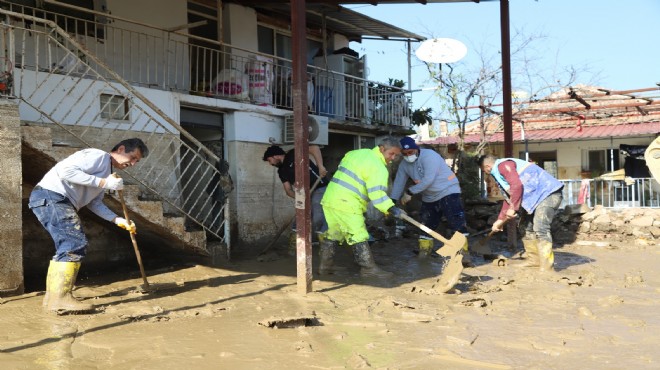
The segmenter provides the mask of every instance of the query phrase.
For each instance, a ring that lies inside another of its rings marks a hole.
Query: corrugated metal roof
[[[529,142],[569,141],[577,141],[589,139],[599,139],[613,137],[630,137],[634,136],[660,134],[660,122],[646,122],[632,124],[609,126],[597,126],[583,127],[581,131],[576,128],[563,128],[539,130],[530,130],[526,131],[526,137]],[[445,145],[457,143],[457,136],[447,136],[419,142],[425,144]],[[504,137],[502,132],[498,132],[489,137],[489,143],[504,143]],[[481,139],[479,134],[470,134],[465,137],[464,142],[474,144],[479,143]],[[520,131],[513,131],[513,142],[521,142],[522,140]]]
[[[341,6],[337,2],[327,1],[320,3],[308,1],[306,16],[308,27],[321,28],[325,17],[326,28],[346,36],[353,41],[359,41],[363,37],[369,37],[387,39],[400,39],[423,40],[427,38],[395,26],[375,19]],[[263,14],[281,17],[290,17],[290,3],[286,2],[250,0],[227,0],[230,2],[253,8]]]

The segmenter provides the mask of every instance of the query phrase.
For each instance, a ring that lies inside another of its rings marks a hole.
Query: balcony
[[[292,75],[292,61],[193,36],[161,29],[135,21],[117,18],[104,13],[75,9],[75,17],[1,1],[0,5],[11,11],[53,21],[67,32],[76,36],[80,43],[119,76],[134,86],[138,86],[289,110],[293,110]],[[411,116],[409,91],[334,70],[308,65],[307,101],[309,113],[326,116],[334,123],[373,126],[395,126],[405,130],[411,127]],[[85,71],[81,70],[62,45],[41,44],[35,39],[30,49],[41,55],[14,61],[23,67],[44,71],[58,71],[64,74],[85,75]],[[9,22],[29,41],[32,27],[41,27],[19,18],[10,18]],[[113,81],[113,76],[102,76]]]

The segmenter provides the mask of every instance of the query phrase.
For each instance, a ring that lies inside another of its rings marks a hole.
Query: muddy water
[[[117,275],[82,282],[74,294],[100,307],[98,314],[58,316],[42,312],[40,292],[2,299],[0,309],[0,369],[292,369],[305,368],[338,369],[382,368],[393,369],[515,369],[580,368],[593,369],[660,368],[657,345],[660,341],[660,316],[657,312],[660,293],[660,278],[656,267],[660,261],[659,247],[627,245],[613,247],[565,246],[555,250],[558,273],[541,275],[534,269],[499,265],[476,259],[477,267],[465,269],[455,290],[440,295],[432,289],[443,266],[439,259],[418,260],[412,250],[415,240],[405,239],[374,246],[377,262],[397,275],[388,282],[361,279],[348,251],[338,253],[338,263],[349,267],[345,273],[313,281],[314,292],[302,297],[296,293],[294,258],[272,254],[269,262],[243,261],[215,266],[182,266],[148,273],[154,292],[144,294],[135,289],[142,281]],[[312,316],[309,326],[276,329],[261,324],[292,321]]]

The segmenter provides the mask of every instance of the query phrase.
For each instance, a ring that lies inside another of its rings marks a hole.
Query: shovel
[[[474,244],[473,243],[472,251],[473,251],[484,256],[488,256],[493,254],[488,242],[491,238],[496,232],[491,230],[486,237],[483,238]],[[503,228],[507,224],[510,219],[506,219],[502,225]]]
[[[140,291],[145,292],[149,292],[150,288],[143,265],[141,257],[135,236],[135,233],[129,232],[134,249],[136,255],[140,270],[143,281],[143,285],[140,287]],[[129,225],[132,223],[129,218],[128,211],[124,199],[122,190],[118,190],[118,196],[122,206],[124,217]]]
[[[415,220],[406,214],[402,214],[401,218],[417,227],[430,235],[439,241],[444,243],[443,247],[436,251],[436,253],[444,257],[454,257],[459,252],[464,249],[467,249],[468,242],[466,236],[459,232],[455,232],[451,239],[447,239],[431,229]]]
[[[467,238],[461,232],[455,232],[451,239],[447,239],[424,225],[418,222],[406,214],[402,214],[401,218],[417,227],[432,236],[436,239],[444,243],[443,247],[439,249],[436,253],[442,256],[450,258],[444,267],[441,275],[432,289],[438,292],[444,293],[452,289],[457,282],[463,269],[462,263],[463,255],[459,252],[467,248]]]

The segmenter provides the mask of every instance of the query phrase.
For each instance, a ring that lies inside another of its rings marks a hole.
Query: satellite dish
[[[425,40],[415,52],[416,56],[421,60],[428,63],[453,63],[462,59],[467,53],[467,47],[461,42],[457,40],[448,38],[436,38],[434,39]]]

